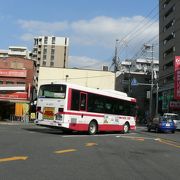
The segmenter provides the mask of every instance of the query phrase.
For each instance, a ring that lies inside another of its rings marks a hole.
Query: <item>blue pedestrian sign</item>
[[[131,80],[131,86],[137,86],[138,84],[137,80],[134,78]]]

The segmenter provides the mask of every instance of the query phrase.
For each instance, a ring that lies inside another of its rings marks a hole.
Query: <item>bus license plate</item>
[[[43,118],[46,119],[53,120],[54,118],[54,108],[50,107],[45,107],[44,109]]]

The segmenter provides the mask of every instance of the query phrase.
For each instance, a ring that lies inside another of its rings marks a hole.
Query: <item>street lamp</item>
[[[69,76],[69,75],[64,76],[66,77],[66,83],[67,81],[67,80]]]

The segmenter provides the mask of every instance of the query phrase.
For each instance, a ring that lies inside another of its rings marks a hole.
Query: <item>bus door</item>
[[[80,95],[80,108],[79,106],[80,111],[87,111],[87,93],[81,92]]]

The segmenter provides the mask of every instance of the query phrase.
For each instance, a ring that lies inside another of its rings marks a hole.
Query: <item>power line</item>
[[[79,79],[85,79],[92,78],[105,77],[110,77],[113,75],[101,75],[97,76],[87,76],[83,77],[73,78],[68,77],[68,80]],[[67,78],[63,78],[61,79],[57,79],[60,80],[64,80]],[[45,79],[48,80],[53,80],[51,79]],[[43,78],[42,80],[44,80]]]
[[[156,39],[159,40],[157,38],[160,36],[158,34],[156,35],[146,42],[147,43],[148,43],[155,41]],[[138,44],[142,44],[143,45],[146,38],[143,38],[142,40],[138,42]],[[150,27],[152,24],[157,23],[155,22],[151,22],[151,24],[149,24],[146,28]],[[138,35],[139,35],[143,34],[141,33],[145,31],[143,29],[140,34],[140,31]],[[134,47],[132,47],[130,48],[134,50]],[[131,40],[135,38],[135,36],[131,39]],[[157,44],[157,43],[153,43],[155,44]],[[137,35],[136,38],[138,37]],[[152,43],[150,43],[152,44],[154,44]]]
[[[146,21],[148,20],[146,18],[149,17],[152,13],[157,7],[157,6],[153,8],[144,19],[140,22],[142,24],[136,28],[134,28],[136,29],[132,31],[121,39],[121,41],[128,37],[129,38],[128,43],[132,41],[139,36],[146,30],[155,23],[157,23],[158,18],[157,17],[158,13],[155,14],[155,16],[154,14],[152,18],[154,19],[153,21],[151,20]],[[143,23],[146,22],[145,24]],[[134,46],[133,49],[134,51]]]
[[[149,20],[148,22],[143,25],[143,28],[141,27],[138,28],[137,31],[134,32],[134,33],[128,41],[128,43],[134,39],[134,38],[138,38],[136,37],[142,34],[142,31],[143,33],[146,29],[147,31],[147,27],[148,28],[154,24],[157,23],[157,19],[155,19],[152,21]]]
[[[122,39],[121,37],[121,41],[122,41],[128,37],[130,35],[135,33],[133,32],[136,32],[144,26],[143,24],[145,20],[146,22],[147,19],[151,14],[159,5],[158,4],[147,14],[149,15],[145,16],[146,17],[142,19],[144,20],[140,21],[140,24],[142,24],[139,28],[139,26],[134,29],[133,31],[129,31]],[[154,17],[154,16],[153,15],[153,17]]]

